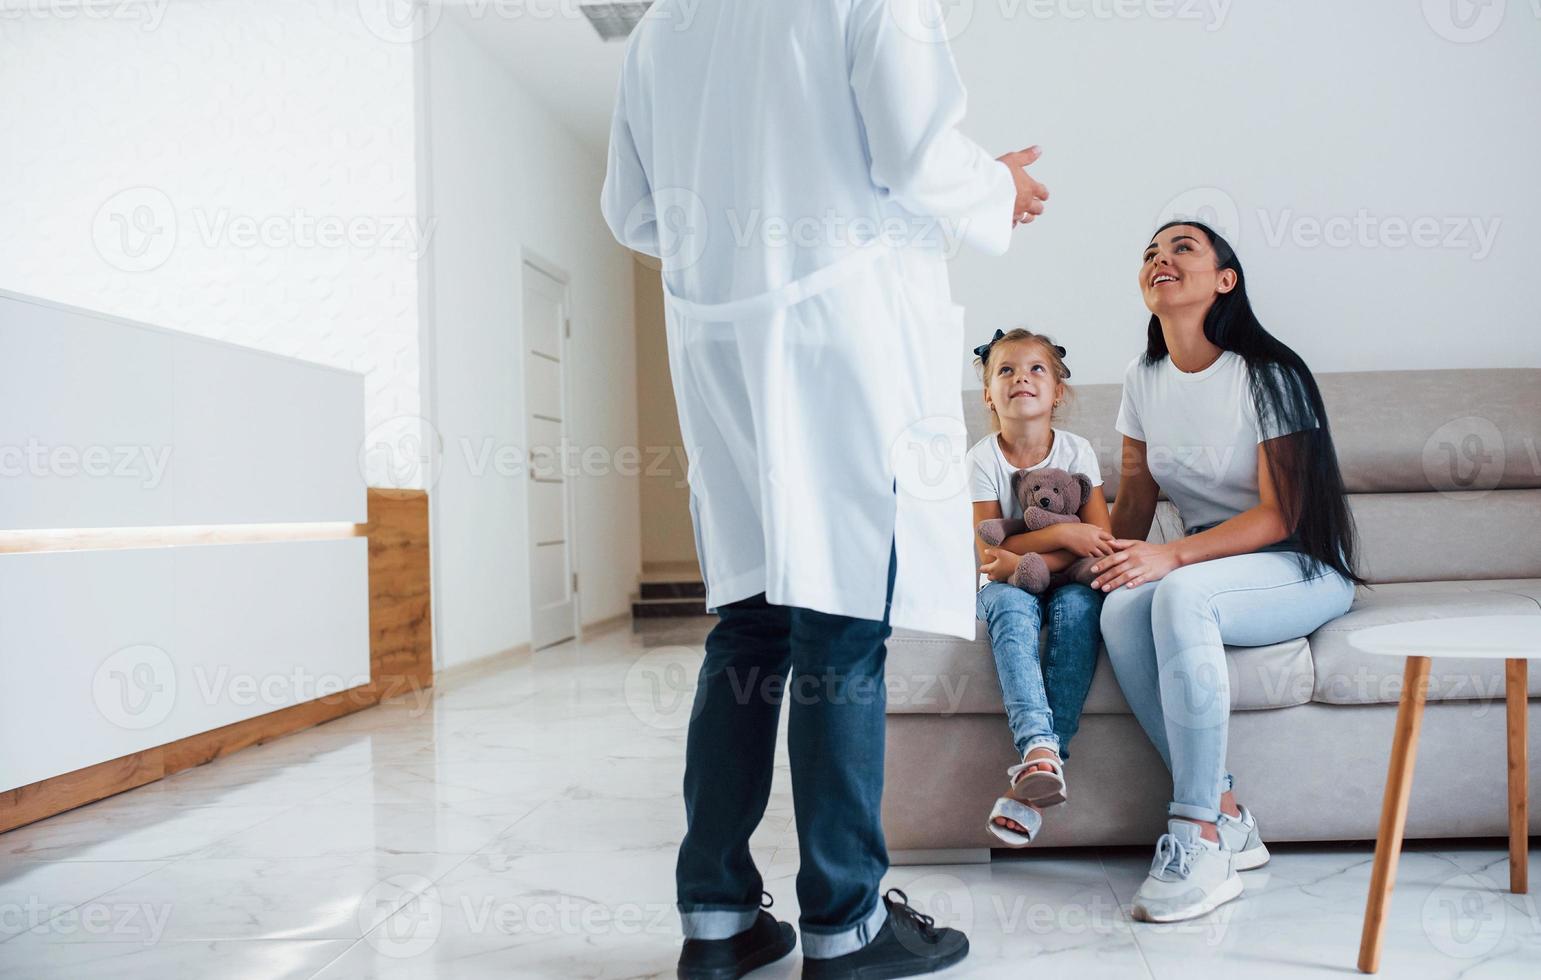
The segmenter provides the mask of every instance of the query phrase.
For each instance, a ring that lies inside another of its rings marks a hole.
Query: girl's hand
[[[984,548],[985,563],[979,566],[979,571],[985,574],[993,581],[1005,582],[1011,578],[1021,560],[1021,556],[1001,548],[988,546]]]
[[[1092,571],[1100,574],[1091,583],[1092,588],[1107,592],[1122,586],[1133,588],[1144,583],[1158,581],[1180,566],[1174,551],[1169,545],[1129,539],[1116,539],[1111,543],[1118,552],[1111,557],[1102,559],[1092,566]]]
[[[1067,523],[1056,526],[1056,535],[1061,547],[1081,557],[1102,557],[1114,555],[1117,551],[1113,546],[1114,536],[1109,532],[1094,524],[1082,523]]]

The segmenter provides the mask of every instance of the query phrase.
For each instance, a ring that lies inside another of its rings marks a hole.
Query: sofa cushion
[[[1541,488],[1490,491],[1350,494],[1347,498],[1359,537],[1362,573],[1373,583],[1404,582],[1476,581],[1541,577]]]
[[[1360,652],[1349,643],[1353,632],[1374,626],[1426,619],[1492,615],[1537,615],[1537,645],[1541,648],[1541,579],[1511,579],[1379,584],[1372,590],[1360,589],[1351,611],[1315,631],[1310,638],[1316,669],[1314,701],[1330,704],[1395,703],[1401,697],[1405,659]],[[1461,658],[1454,649],[1451,656],[1432,659],[1427,700],[1490,700],[1500,712],[1504,697],[1504,667],[1500,660]],[[1528,697],[1541,697],[1541,671],[1530,670]]]
[[[887,712],[895,714],[1004,714],[1000,688],[985,622],[976,619],[976,636],[972,641],[896,628],[888,642],[887,669]],[[1309,643],[1303,638],[1262,647],[1227,647],[1233,711],[1286,707],[1310,702],[1315,679]],[[1099,659],[1083,714],[1130,714],[1108,660],[1105,648],[1099,649]]]

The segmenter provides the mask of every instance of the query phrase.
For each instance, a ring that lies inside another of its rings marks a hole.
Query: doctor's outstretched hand
[[[1044,211],[1044,203],[1049,197],[1048,188],[1029,175],[1026,168],[1038,160],[1041,155],[1041,148],[1035,145],[1025,149],[1005,154],[996,159],[1007,165],[1012,174],[1016,189],[1016,197],[1013,213],[1013,227],[1031,222]]]

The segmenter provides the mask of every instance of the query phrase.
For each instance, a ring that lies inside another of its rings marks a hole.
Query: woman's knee
[[[1127,624],[1149,628],[1148,615],[1148,603],[1133,590],[1119,588],[1103,596],[1100,612],[1100,623],[1105,634],[1111,631],[1119,631]]]
[[[1200,574],[1201,570],[1196,566],[1188,566],[1173,571],[1156,583],[1152,601],[1152,615],[1167,617],[1204,617],[1210,615],[1213,591],[1210,585]]]
[[[1148,597],[1137,595],[1135,590],[1117,589],[1103,597],[1099,618],[1101,635],[1110,659],[1116,662],[1123,658],[1141,655],[1149,644],[1140,640],[1151,635],[1150,607]]]

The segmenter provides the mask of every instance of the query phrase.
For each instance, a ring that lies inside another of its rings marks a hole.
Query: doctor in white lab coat
[[[682,976],[790,948],[790,929],[759,910],[760,880],[746,847],[769,790],[780,691],[746,690],[745,679],[770,675],[831,676],[837,684],[877,683],[870,696],[794,698],[789,736],[802,864],[798,885],[806,965],[839,976],[896,943],[935,969],[937,957],[961,956],[955,931],[933,942],[907,909],[875,892],[887,862],[878,817],[882,775],[882,657],[891,625],[974,638],[976,582],[959,376],[964,311],[950,299],[945,259],[959,242],[1001,254],[1015,226],[1041,213],[1047,192],[1025,172],[1037,149],[993,157],[958,131],[966,100],[935,0],[658,0],[628,42],[614,115],[601,210],[620,243],[660,259],[671,375],[687,457],[690,507],[709,609],[722,617],[708,639],[687,751],[686,800],[690,826],[681,851],[677,886],[686,935]]]

